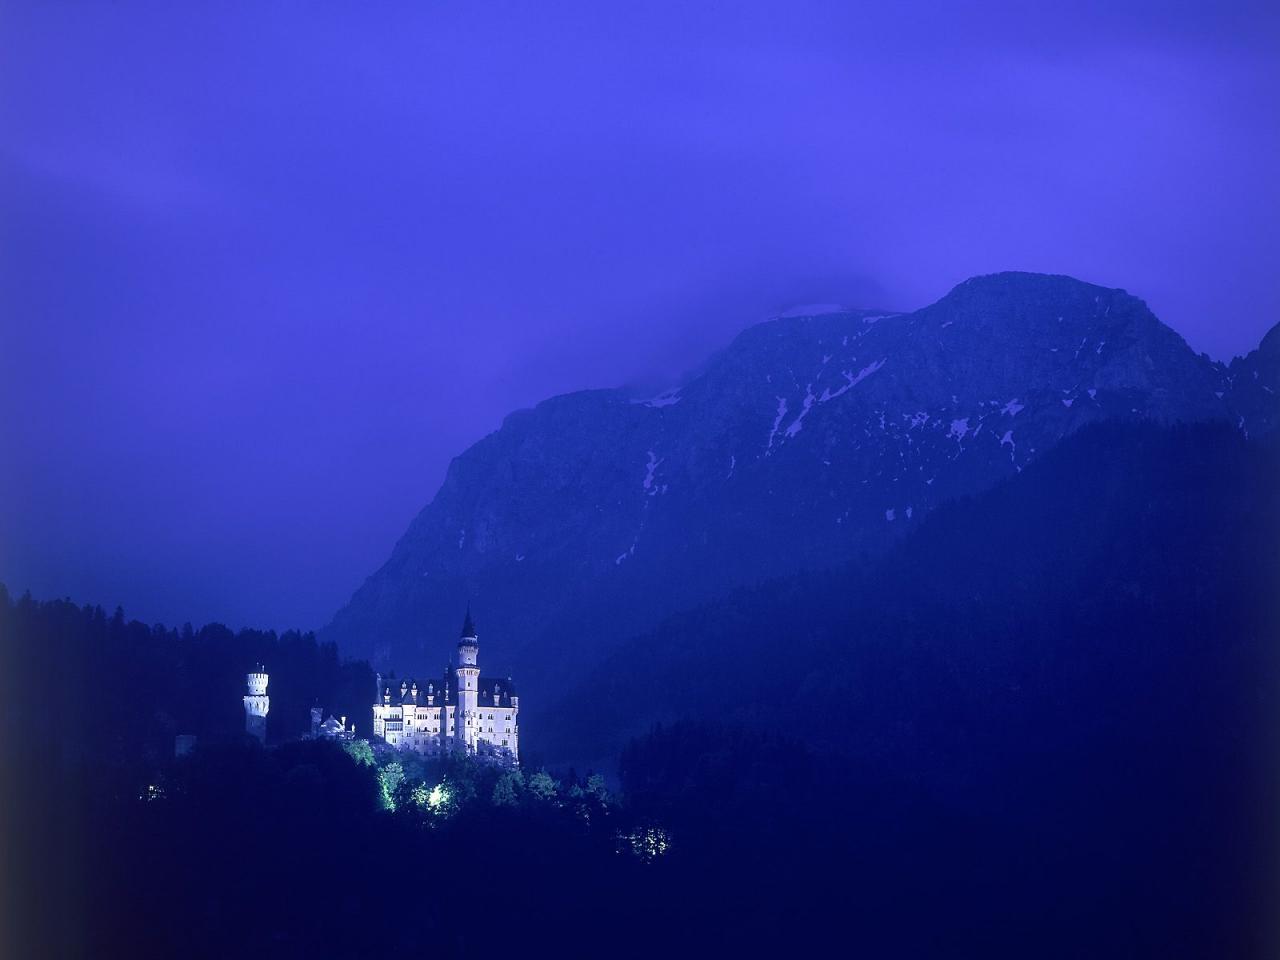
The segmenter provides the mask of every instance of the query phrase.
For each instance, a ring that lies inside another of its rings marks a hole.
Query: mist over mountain
[[[1225,365],[1196,354],[1135,296],[1060,276],[1006,273],[970,279],[930,306],[907,314],[855,311],[780,318],[747,329],[677,389],[643,400],[612,389],[563,395],[508,416],[500,429],[455,458],[438,493],[411,524],[386,563],[367,580],[321,634],[350,654],[402,672],[437,669],[467,601],[477,610],[488,669],[515,674],[534,686],[581,677],[621,640],[648,629],[672,613],[761,580],[875,559],[947,500],[985,490],[1017,474],[1061,439],[1098,420],[1223,421],[1252,437],[1275,429],[1280,352],[1274,329],[1256,352]]]

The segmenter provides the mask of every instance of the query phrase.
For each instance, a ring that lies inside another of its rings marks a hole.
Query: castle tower
[[[267,694],[268,676],[263,666],[259,665],[256,671],[246,675],[248,693],[243,699],[246,718],[246,732],[265,744],[266,734],[266,719],[269,709],[269,698]]]
[[[474,751],[476,744],[476,736],[479,731],[478,706],[479,668],[477,664],[478,652],[478,638],[468,606],[458,645],[459,662],[456,671],[457,693],[455,712],[455,736],[457,746],[463,747],[469,752]]]
[[[452,731],[449,726],[448,720],[451,701],[449,693],[450,665],[446,664],[444,671],[440,699],[440,716],[439,731],[440,741],[439,746],[442,753],[451,748]]]

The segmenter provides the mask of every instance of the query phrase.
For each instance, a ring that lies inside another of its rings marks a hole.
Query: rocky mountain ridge
[[[620,640],[650,627],[665,615],[747,583],[876,556],[941,502],[989,488],[1083,425],[1099,419],[1226,420],[1253,437],[1275,429],[1280,378],[1280,337],[1274,329],[1256,352],[1225,365],[1197,355],[1135,296],[1064,277],[1011,273],[972,278],[930,306],[904,315],[856,311],[772,320],[749,328],[678,389],[641,401],[615,389],[562,395],[508,416],[501,427],[454,460],[439,491],[412,523],[385,565],[366,581],[323,633],[350,655],[370,656],[377,666],[419,671],[444,654],[462,608],[470,600],[492,645],[481,652],[488,663],[521,676],[528,691],[586,669]]]

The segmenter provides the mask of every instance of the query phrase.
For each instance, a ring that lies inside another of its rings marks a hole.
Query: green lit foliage
[[[444,810],[448,806],[451,797],[451,793],[446,784],[441,783],[433,787],[428,791],[426,801],[427,808],[434,812],[438,813]]]
[[[412,788],[410,796],[413,806],[419,809],[426,809],[430,801],[430,790],[425,783],[419,783]]]
[[[396,810],[396,795],[405,780],[403,768],[399,762],[393,761],[382,768],[379,772],[379,784],[381,788],[383,803],[387,810]]]
[[[528,783],[528,791],[536,800],[544,802],[552,802],[556,799],[560,784],[548,774],[544,769],[530,776]]]
[[[495,807],[505,807],[514,808],[519,806],[525,791],[525,783],[523,775],[518,768],[503,774],[495,784],[491,796],[491,804]]]
[[[456,793],[447,781],[430,785],[424,782],[416,784],[411,791],[411,802],[414,810],[434,822],[447,819],[457,812],[458,807]]]
[[[433,781],[432,772],[425,757],[411,751],[400,751],[396,756],[397,761],[401,764],[406,782],[414,784]]]
[[[366,766],[371,767],[375,765],[375,757],[367,740],[355,740],[343,743],[343,748],[358,766]]]
[[[499,765],[461,754],[427,757],[403,753],[385,752],[374,763],[383,809],[434,828],[464,811],[482,817],[498,811],[542,810],[547,816],[570,816],[587,827],[616,805],[600,775],[593,775],[583,782],[570,770],[560,778],[542,769],[528,777],[518,768]]]
[[[611,802],[611,798],[606,786],[604,778],[599,774],[593,774],[588,777],[585,790],[586,794],[594,799],[599,803],[606,806]]]
[[[495,788],[502,779],[514,776],[513,787],[518,798],[522,795],[523,779],[518,772],[461,754],[426,757],[411,753],[386,751],[377,762],[384,809],[427,826],[436,826],[465,809],[481,810],[494,805]]]

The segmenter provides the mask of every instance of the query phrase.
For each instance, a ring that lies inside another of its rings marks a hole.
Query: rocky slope
[[[877,555],[942,502],[989,488],[1086,423],[1100,419],[1225,420],[1256,436],[1280,422],[1274,391],[1280,384],[1280,335],[1273,329],[1258,351],[1227,366],[1197,355],[1135,296],[1058,276],[1008,273],[970,279],[930,307],[900,315],[859,311],[780,319],[751,327],[677,390],[641,402],[620,391],[591,391],[556,397],[516,414],[454,461],[439,492],[412,523],[385,565],[366,581],[323,633],[349,654],[371,657],[382,668],[436,669],[468,600],[477,612],[486,667],[520,674],[525,691],[550,702],[557,686],[586,671],[617,643],[679,610],[742,584]]]

